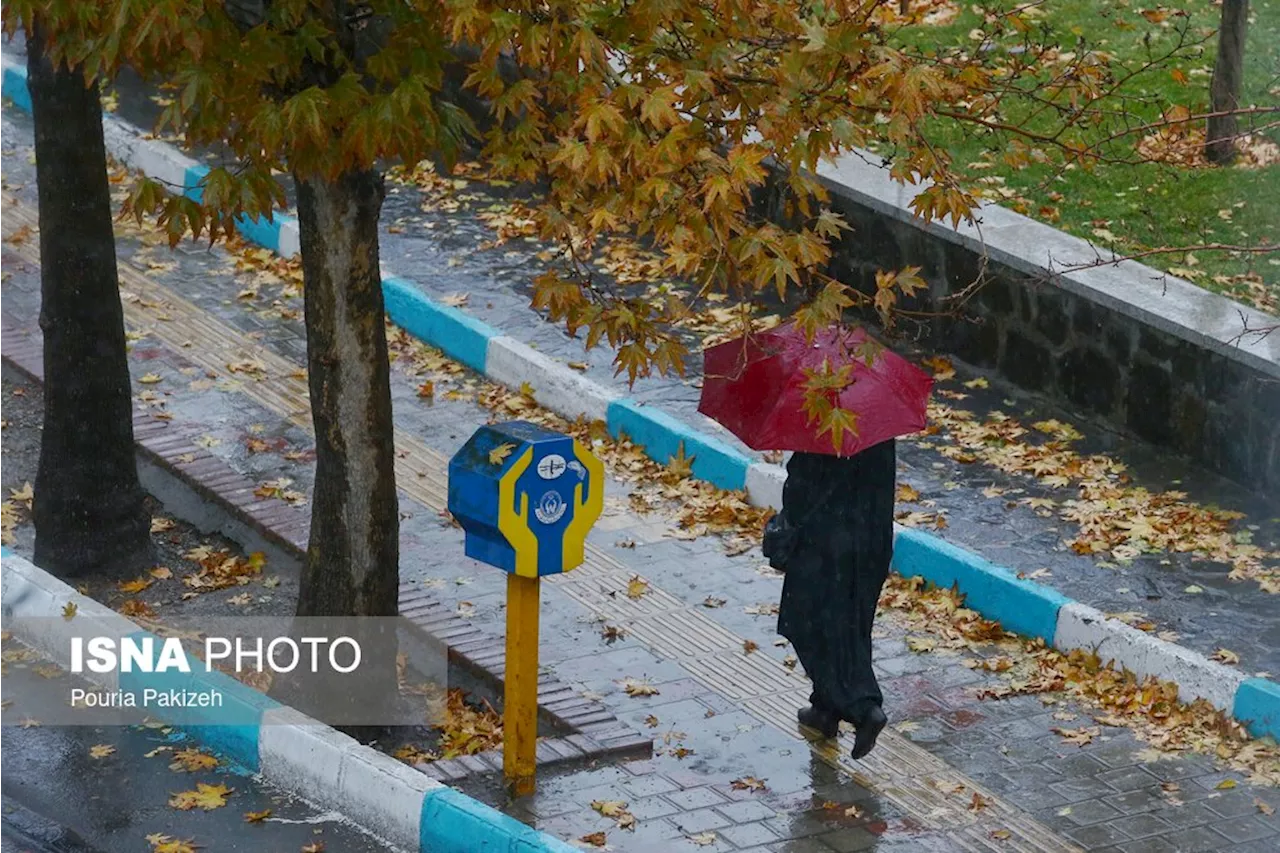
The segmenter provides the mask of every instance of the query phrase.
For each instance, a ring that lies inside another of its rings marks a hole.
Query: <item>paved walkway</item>
[[[777,601],[781,580],[762,569],[758,550],[729,557],[718,539],[679,540],[662,512],[640,517],[629,508],[632,486],[613,479],[605,517],[594,532],[587,566],[546,585],[542,661],[562,680],[603,698],[620,718],[654,734],[659,754],[653,761],[558,772],[530,800],[505,805],[511,812],[567,839],[604,831],[614,849],[929,850],[1270,850],[1280,829],[1254,802],[1279,803],[1275,790],[1218,786],[1230,775],[1203,756],[1155,761],[1127,729],[1106,727],[1080,747],[1053,730],[1092,726],[1088,709],[1049,697],[1018,696],[996,702],[976,699],[975,688],[1001,686],[1004,679],[960,663],[1015,653],[1011,645],[914,653],[910,646],[946,645],[910,614],[887,609],[878,628],[877,660],[894,726],[868,761],[851,762],[847,732],[838,749],[811,746],[800,738],[792,719],[808,688],[777,641],[767,603]],[[122,287],[140,405],[204,434],[211,448],[254,478],[308,494],[312,475],[299,299],[286,283],[235,269],[236,261],[222,251],[187,245],[174,255],[144,234],[120,239]],[[492,413],[475,398],[498,393],[479,379],[417,348],[398,360],[393,379],[402,508],[402,577],[420,581],[479,625],[498,633],[503,621],[501,575],[462,557],[461,533],[442,519],[444,461]],[[5,243],[4,324],[31,333],[38,304],[35,240]],[[5,112],[5,237],[33,224],[34,182],[23,148],[10,148],[29,131]],[[624,801],[637,824],[629,831],[591,809],[592,802]],[[630,677],[655,686],[656,696],[630,697],[621,684]],[[648,584],[639,598],[627,596],[628,582],[639,574]],[[503,806],[498,790],[479,784],[475,794]],[[418,393],[426,377],[436,384],[430,401]]]

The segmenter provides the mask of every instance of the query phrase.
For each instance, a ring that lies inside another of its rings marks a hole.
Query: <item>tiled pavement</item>
[[[800,740],[790,717],[806,692],[804,679],[784,666],[787,649],[774,645],[773,618],[745,613],[747,607],[777,599],[780,581],[760,567],[758,552],[728,558],[716,540],[679,541],[668,537],[661,517],[637,518],[626,507],[624,485],[610,482],[609,513],[593,533],[591,563],[545,588],[542,660],[561,680],[600,697],[620,718],[654,735],[657,757],[649,761],[555,771],[542,779],[537,796],[505,805],[511,812],[567,839],[606,829],[610,846],[620,850],[694,849],[694,837],[709,849],[836,850],[1191,850],[1272,850],[1280,827],[1255,802],[1280,804],[1275,790],[1217,787],[1228,776],[1200,757],[1145,763],[1129,731],[1115,728],[1085,747],[1069,746],[1049,730],[1070,713],[1087,723],[1081,708],[1048,708],[1035,696],[980,703],[969,689],[989,678],[960,665],[958,655],[915,655],[906,648],[904,627],[891,611],[881,619],[876,657],[895,729],[867,762],[851,763],[846,739],[839,753]],[[282,450],[308,448],[300,322],[270,308],[279,288],[259,283],[256,298],[236,298],[248,283],[220,251],[188,246],[172,256],[127,237],[120,242],[127,322],[137,334],[131,358],[136,377],[156,373],[162,381],[139,386],[140,404],[204,434],[213,451],[258,481],[287,476],[307,492],[311,471],[306,455],[286,460]],[[404,521],[402,573],[488,631],[501,631],[503,594],[500,574],[461,557],[460,533],[442,520],[441,464],[489,414],[468,400],[449,401],[438,387],[434,405],[418,398],[414,379],[398,370],[393,375]],[[31,241],[5,245],[4,323],[28,328],[37,309],[38,285]],[[6,237],[22,226],[19,204],[32,205],[30,168],[6,150]],[[589,807],[600,800],[622,800],[638,821],[634,831],[620,830]],[[657,696],[630,699],[618,686],[625,677],[644,678],[660,690]],[[619,591],[633,572],[650,581],[650,593],[635,602]],[[466,783],[472,793],[503,805],[498,788],[481,780]],[[732,781],[749,775],[766,781],[764,791],[735,790]],[[627,632],[612,644],[601,636],[601,620]],[[277,447],[276,452],[248,452],[251,437]],[[284,312],[298,311],[298,299],[280,298]],[[707,595],[726,600],[720,607],[701,606]],[[752,655],[742,651],[744,638],[760,646]]]

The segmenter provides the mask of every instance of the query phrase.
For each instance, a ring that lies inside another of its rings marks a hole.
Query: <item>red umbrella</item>
[[[819,427],[810,421],[804,407],[806,370],[820,370],[827,360],[833,371],[851,363],[853,383],[838,394],[839,407],[857,413],[857,436],[846,433],[839,455],[848,456],[888,439],[922,430],[926,424],[926,405],[933,381],[928,374],[872,340],[864,330],[828,329],[819,333],[811,344],[806,341],[803,331],[791,324],[770,331],[720,344],[704,352],[704,378],[699,411],[721,423],[753,450],[791,450],[836,455],[830,432],[819,436]],[[864,356],[875,353],[869,367]]]

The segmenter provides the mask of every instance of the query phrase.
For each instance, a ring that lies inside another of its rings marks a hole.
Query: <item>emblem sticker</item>
[[[540,477],[545,480],[552,480],[557,479],[562,476],[566,469],[566,461],[563,456],[556,454],[549,454],[541,459],[537,464],[537,472]]]
[[[568,462],[567,469],[577,474],[580,481],[584,481],[586,477],[586,472],[581,463],[576,460]]]
[[[535,515],[538,521],[547,525],[553,524],[563,517],[567,509],[567,504],[557,491],[549,490],[541,497],[535,509]]]

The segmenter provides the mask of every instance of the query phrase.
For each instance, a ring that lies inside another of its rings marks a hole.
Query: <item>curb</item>
[[[1204,699],[1247,725],[1252,735],[1280,737],[1280,685],[1266,678],[1252,678],[1185,648],[1145,634],[1094,609],[1064,597],[1050,587],[1017,578],[1016,573],[929,534],[896,526],[894,568],[903,575],[919,575],[932,584],[957,588],[970,608],[1020,633],[1040,639],[1062,651],[1086,649],[1141,676],[1177,682],[1182,702]],[[725,489],[745,491],[752,505],[779,509],[785,473],[781,466],[753,461],[716,438],[699,431],[655,407],[620,396],[460,310],[434,302],[406,279],[383,273],[387,316],[409,333],[492,380],[514,388],[528,381],[539,404],[570,419],[583,415],[604,420],[613,437],[624,433],[653,459],[664,464],[682,448],[693,458],[693,476]],[[138,130],[109,115],[103,117],[107,150],[125,165],[185,187],[189,196],[201,192],[195,184],[208,170],[168,144],[148,139]],[[286,256],[297,250],[297,222],[279,213],[270,220],[242,221],[244,238]],[[24,68],[5,58],[2,91],[24,110],[31,110]]]
[[[198,667],[191,673],[93,673],[93,679],[104,689],[153,687],[190,689],[217,688],[228,700],[215,721],[204,708],[158,709],[157,714],[264,779],[323,808],[335,809],[376,835],[404,850],[437,853],[499,853],[569,853],[577,848],[542,833],[411,768],[219,672],[202,673]],[[20,638],[65,668],[69,664],[71,628],[79,635],[148,636],[139,626],[4,548],[0,562],[0,593],[5,621],[16,627]],[[74,620],[61,618],[67,602],[77,605]]]

